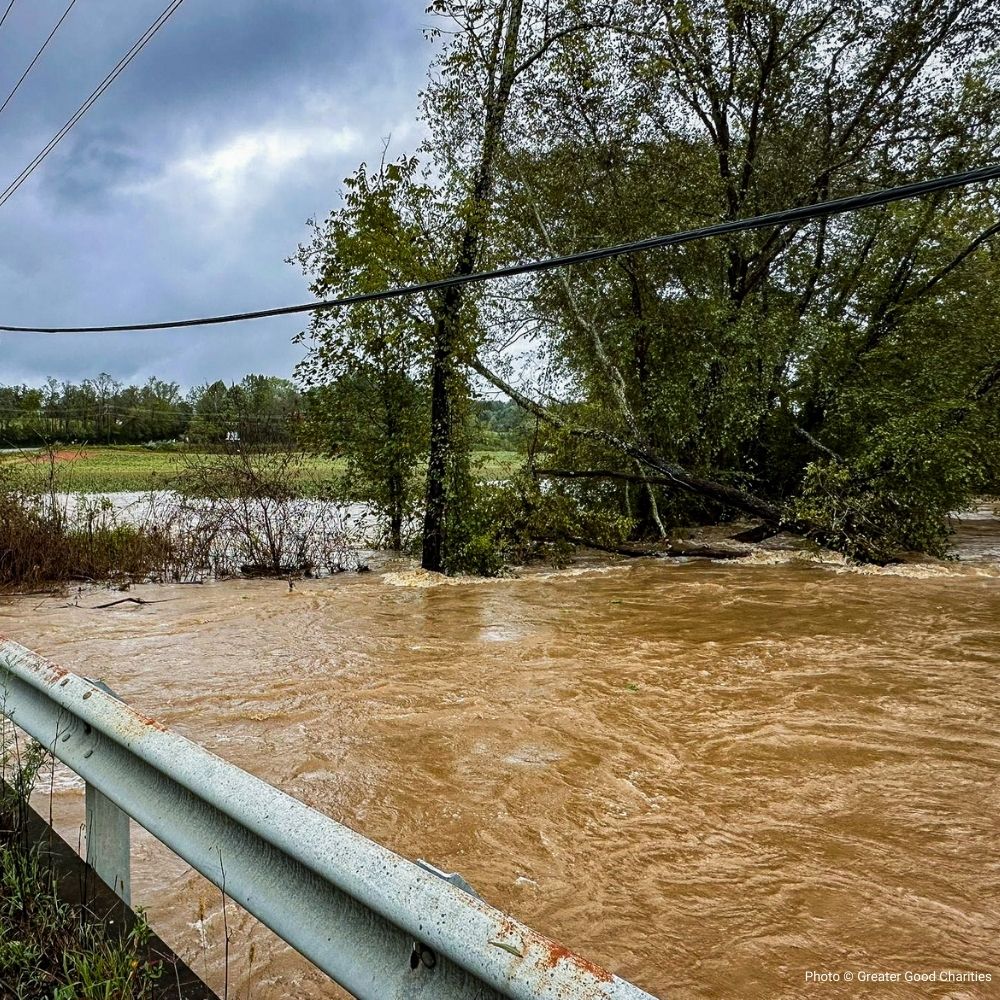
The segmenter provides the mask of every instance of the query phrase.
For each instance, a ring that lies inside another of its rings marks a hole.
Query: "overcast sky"
[[[339,203],[341,181],[362,161],[378,160],[383,138],[392,135],[392,151],[414,150],[422,134],[415,113],[432,51],[420,30],[428,23],[421,0],[187,0],[80,123],[0,210],[0,325],[96,325],[165,320],[308,301],[306,278],[285,260],[307,236],[306,218],[323,217]],[[48,375],[79,381],[105,371],[124,382],[140,382],[153,375],[189,386],[212,379],[236,380],[249,372],[289,376],[304,349],[290,342],[306,321],[302,316],[161,333],[55,336],[0,333],[0,383],[40,383]],[[0,117],[0,190],[32,159],[165,6],[167,0],[78,0],[44,55]],[[68,0],[17,0],[0,32],[0,104],[66,7]]]

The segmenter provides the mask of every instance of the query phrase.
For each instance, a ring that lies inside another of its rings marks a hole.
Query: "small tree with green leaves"
[[[328,450],[342,452],[348,460],[346,483],[353,497],[369,502],[386,516],[390,546],[401,549],[405,522],[415,513],[419,487],[413,468],[426,451],[429,437],[427,355],[430,314],[425,299],[410,297],[315,313],[309,332],[310,352],[296,373],[308,390],[307,418],[312,438]],[[375,290],[427,277],[431,243],[423,213],[429,191],[417,180],[417,159],[403,158],[370,172],[364,163],[345,183],[344,205],[321,224],[312,221],[313,238],[293,257],[313,279],[311,292],[324,298]]]

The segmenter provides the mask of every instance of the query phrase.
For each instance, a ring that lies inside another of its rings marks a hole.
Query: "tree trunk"
[[[459,289],[448,289],[445,294],[443,306],[436,320],[434,334],[434,350],[432,358],[431,423],[421,564],[424,569],[433,572],[443,572],[445,568],[445,537],[448,507],[447,469],[453,449],[453,429],[451,372],[454,334],[462,301]],[[456,269],[454,273],[471,273],[471,267],[465,272]]]
[[[393,467],[389,473],[387,481],[389,506],[390,534],[390,547],[398,553],[402,547],[402,525],[404,513],[405,495],[405,471],[398,468],[398,463],[393,459]]]
[[[431,375],[431,427],[421,565],[427,571],[444,572],[446,568],[449,507],[448,469],[455,451],[454,403],[455,379],[454,367],[464,293],[461,286],[445,290],[435,320]],[[462,236],[457,262],[451,273],[456,276],[472,274],[477,266],[481,241],[488,219],[494,184],[494,171],[511,91],[517,72],[516,62],[523,0],[511,0],[502,47],[494,64],[486,68],[492,79],[484,105],[484,133],[472,194],[471,206]]]

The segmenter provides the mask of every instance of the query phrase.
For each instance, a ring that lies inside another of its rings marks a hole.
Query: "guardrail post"
[[[85,798],[86,822],[86,861],[93,867],[97,874],[127,905],[131,906],[130,863],[130,821],[128,815],[91,784],[87,782]]]
[[[130,817],[91,783],[85,782],[85,797],[87,861],[97,874],[127,905],[131,907],[130,861]],[[122,701],[115,691],[100,679],[88,678],[91,683],[117,700]]]

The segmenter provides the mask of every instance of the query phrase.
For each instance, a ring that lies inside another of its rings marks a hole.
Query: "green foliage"
[[[287,446],[295,441],[301,424],[303,403],[300,394],[292,382],[277,377],[252,374],[228,387],[220,380],[191,391],[188,398],[193,413],[185,436],[192,442],[204,444],[220,444],[232,439],[255,445]]]
[[[310,354],[296,371],[307,391],[308,436],[318,448],[342,454],[348,460],[344,489],[352,498],[368,501],[385,516],[391,546],[398,549],[402,546],[404,526],[415,513],[420,482],[414,475],[414,464],[427,449],[429,400],[426,373],[429,312],[420,301],[393,300],[315,314],[310,330]],[[313,224],[313,242],[300,247],[295,259],[312,278],[311,292],[322,297],[355,293],[419,279],[425,272],[426,239],[423,233],[420,204],[428,192],[416,180],[417,161],[411,158],[382,164],[374,175],[363,165],[346,182],[345,204],[321,225]]]
[[[35,447],[57,442],[81,442],[115,444],[158,442],[185,438],[202,443],[220,443],[232,432],[245,440],[285,443],[293,439],[300,421],[301,399],[293,384],[283,379],[253,374],[228,387],[221,381],[199,387],[182,397],[179,385],[152,377],[143,386],[123,385],[104,373],[79,384],[48,379],[43,389],[21,386],[0,386],[0,447]]]
[[[559,491],[584,510],[646,537],[683,521],[729,518],[747,497],[743,510],[789,512],[796,525],[861,558],[885,559],[902,547],[943,552],[949,511],[1000,487],[1000,421],[998,203],[993,189],[974,188],[865,211],[552,271],[428,299],[395,300],[318,317],[306,376],[323,389],[315,419],[329,445],[349,452],[351,476],[382,498],[426,446],[426,392],[432,396],[424,565],[492,572],[518,555],[525,532],[544,530],[525,513],[537,507],[474,485],[467,469],[472,444],[527,447],[533,460],[596,476]],[[347,294],[628,241],[953,172],[1000,158],[1000,11],[988,0],[937,0],[931,6],[892,2],[875,8],[810,0],[723,4],[702,0],[441,1],[430,5],[440,46],[423,100],[425,173],[410,157],[349,177],[343,205],[298,253],[318,295]],[[510,364],[506,374],[570,425],[595,431],[588,439],[506,422],[511,410],[473,401],[465,363],[478,358],[501,370],[518,341],[531,340],[538,366]],[[636,450],[686,475],[686,489],[642,482]],[[422,417],[395,433],[386,417],[406,411]]]
[[[851,461],[817,461],[807,465],[801,489],[791,505],[792,516],[819,525],[818,538],[857,559],[884,562],[905,551],[919,551],[941,556],[946,555],[949,513],[966,507],[981,481],[981,471],[974,460],[974,443],[954,427],[955,412],[943,411],[936,426],[929,426],[926,413],[899,418],[879,428],[871,441]]]
[[[190,418],[190,405],[182,398],[178,384],[151,377],[143,386],[124,386],[105,372],[94,378],[76,384],[49,378],[42,390],[25,386],[0,386],[0,441],[5,446],[34,446],[56,441],[138,442],[174,438],[184,433]]]
[[[148,1000],[163,970],[160,963],[149,958],[150,929],[142,913],[128,932],[123,935],[94,922],[84,906],[72,906],[61,901],[58,882],[47,861],[42,844],[31,844],[27,834],[28,800],[42,769],[52,764],[45,748],[31,740],[22,747],[13,726],[4,718],[0,726],[0,958],[0,979],[5,995],[20,1000]]]
[[[415,515],[421,482],[415,465],[426,448],[427,434],[426,393],[420,384],[405,372],[359,360],[337,380],[309,393],[309,430],[329,447],[332,443],[346,460],[346,467],[338,492],[342,497],[369,503],[384,519],[389,528],[390,545],[394,548],[401,548],[402,526]]]
[[[544,487],[526,471],[522,470],[503,483],[478,483],[467,498],[461,519],[457,520],[449,548],[450,558],[446,572],[492,576],[501,575],[515,566],[538,560],[562,565],[576,544],[582,541],[608,546],[620,544],[635,526],[631,520],[610,509],[584,505],[570,490]]]
[[[463,573],[482,576],[498,576],[504,574],[517,559],[515,553],[515,540],[511,515],[504,502],[507,498],[496,489],[476,484],[463,499],[462,516],[452,520],[445,571],[450,574]]]
[[[527,442],[530,421],[522,410],[509,400],[483,399],[473,399],[472,404],[472,415],[474,423],[472,434],[476,447],[497,450],[511,450],[523,448]]]
[[[527,316],[545,335],[566,419],[633,442],[672,464],[819,519],[831,542],[858,556],[883,558],[902,547],[942,552],[949,512],[997,485],[998,281],[996,193],[971,189],[794,227],[756,232],[541,275],[530,283]],[[911,6],[893,3],[877,11],[815,2],[720,5],[701,0],[655,3],[636,0],[618,8],[631,44],[618,46],[615,31],[591,30],[563,53],[555,72],[535,85],[525,138],[505,161],[500,185],[510,211],[505,232],[513,257],[547,256],[764,212],[993,162],[1000,153],[999,13],[987,4],[942,0],[933,17]],[[611,448],[558,441],[548,464],[635,475],[635,465]],[[662,520],[726,517],[730,512],[682,491],[654,490]],[[653,509],[640,511],[641,489],[592,483],[580,493],[634,515],[642,533],[653,530]]]

